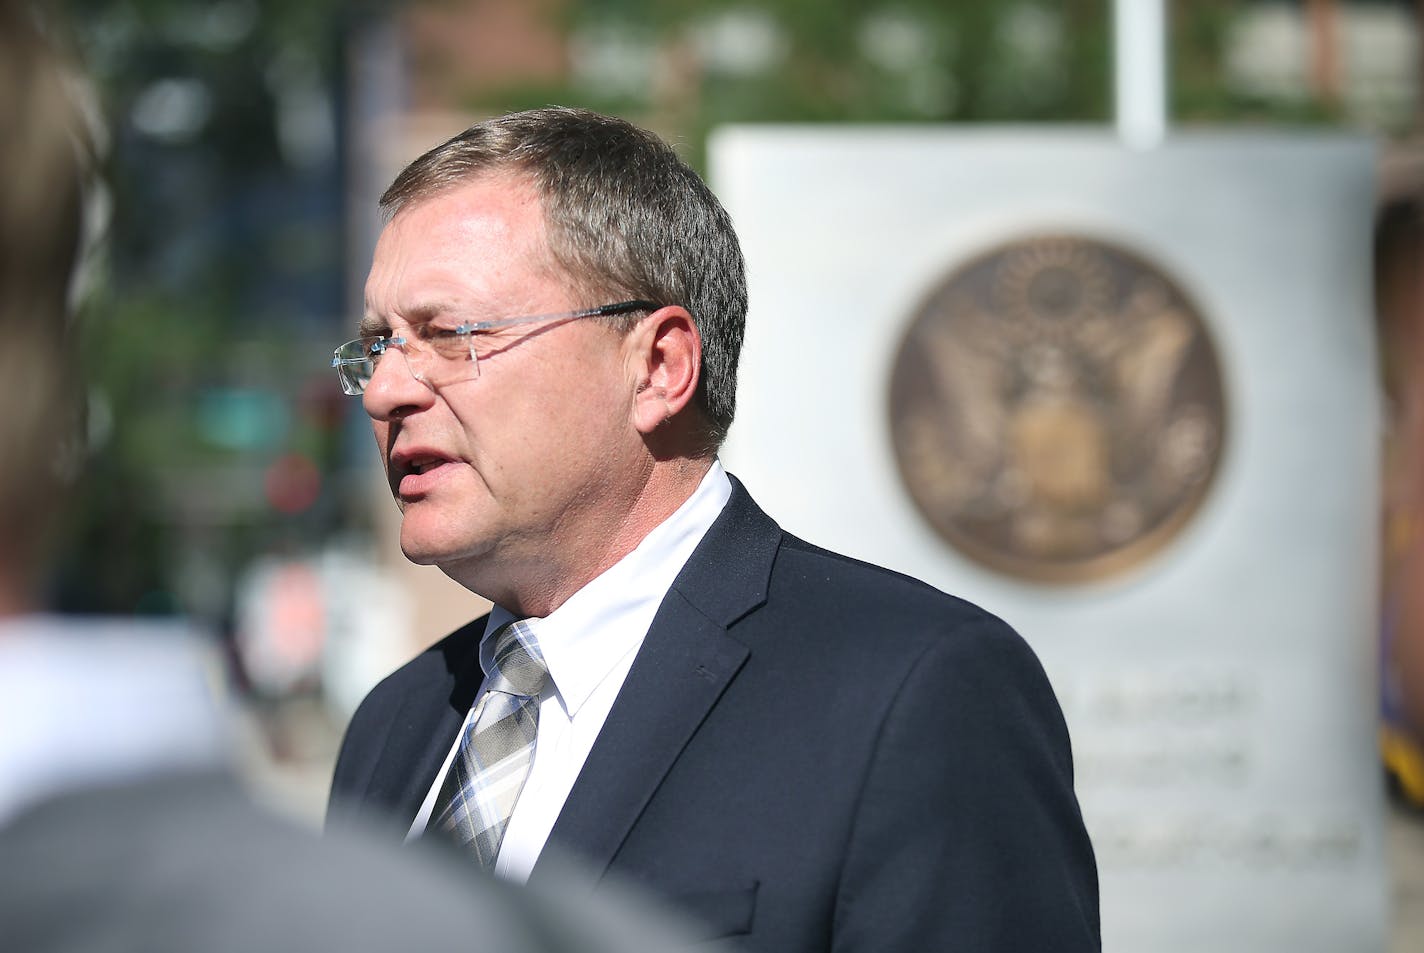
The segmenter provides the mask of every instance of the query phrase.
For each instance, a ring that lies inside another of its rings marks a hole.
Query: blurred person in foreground
[[[716,453],[730,425],[747,302],[742,256],[729,217],[702,181],[658,138],[625,122],[580,110],[551,108],[482,121],[411,163],[380,200],[387,217],[369,275],[360,335],[333,356],[344,391],[363,400],[401,517],[400,543],[411,561],[434,565],[496,606],[392,674],[368,695],[350,724],[334,774],[331,820],[388,818],[395,836],[453,838],[475,862],[513,880],[538,882],[564,857],[584,863],[587,878],[638,882],[751,950],[766,953],[1031,950],[1088,951],[1100,948],[1096,867],[1074,794],[1069,739],[1051,687],[1026,643],[1000,619],[913,579],[825,551],[784,533],[722,468]]]
[[[27,5],[0,0],[0,321],[0,373],[8,402],[0,423],[0,948],[17,953],[239,951],[454,949],[552,953],[672,950],[680,945],[653,939],[653,927],[618,908],[570,897],[538,897],[473,873],[449,858],[389,848],[356,834],[327,840],[272,818],[248,803],[225,765],[227,730],[205,654],[179,625],[160,630],[130,622],[66,620],[40,613],[36,593],[44,546],[63,494],[56,464],[75,435],[77,392],[66,317],[70,279],[80,246],[86,163],[74,75],[46,42]]]

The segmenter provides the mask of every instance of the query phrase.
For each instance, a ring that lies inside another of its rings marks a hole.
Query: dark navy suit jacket
[[[561,852],[580,860],[590,880],[633,881],[702,919],[713,935],[738,935],[745,949],[767,953],[945,951],[1087,951],[1100,949],[1096,866],[1073,789],[1069,740],[1058,704],[1036,657],[1011,627],[980,609],[905,576],[828,552],[782,532],[734,479],[731,499],[668,593],[530,878],[537,881]],[[436,644],[375,687],[352,719],[335,769],[332,817],[388,818],[405,831],[431,786],[482,680],[477,651],[485,620],[478,619]]]

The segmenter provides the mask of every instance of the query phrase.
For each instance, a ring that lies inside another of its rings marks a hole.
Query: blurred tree
[[[937,0],[685,0],[590,0],[567,7],[568,24],[577,46],[571,93],[604,108],[649,113],[655,125],[674,127],[699,144],[711,128],[728,121],[859,121],[1106,120],[1109,112],[1110,0],[982,0],[948,3]],[[489,104],[519,93],[505,88],[479,97]],[[617,63],[619,50],[632,52],[634,62]]]
[[[477,109],[500,110],[560,100],[636,116],[688,143],[695,159],[709,129],[729,121],[1105,122],[1111,119],[1113,0],[769,0],[586,0],[555,7],[571,47],[569,74],[560,81],[486,83],[465,91],[465,101]],[[1250,0],[1175,0],[1169,3],[1171,112],[1178,121],[1339,121],[1339,106],[1316,95],[1268,95],[1242,90],[1234,81],[1229,61],[1235,29],[1243,15],[1263,8]]]
[[[93,454],[72,508],[70,540],[52,589],[58,609],[115,613],[185,610],[220,626],[228,611],[232,580],[252,556],[297,533],[314,542],[343,524],[345,508],[329,487],[296,513],[264,496],[264,473],[297,453],[330,470],[340,438],[323,395],[306,384],[327,372],[321,357],[342,319],[343,294],[340,100],[345,32],[382,6],[379,2],[227,0],[199,5],[179,0],[64,0],[58,5],[92,80],[109,138],[105,175],[111,212],[105,251],[82,313]]]

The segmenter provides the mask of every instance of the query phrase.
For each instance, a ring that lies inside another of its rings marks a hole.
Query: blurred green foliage
[[[708,131],[722,123],[767,121],[908,122],[1109,122],[1112,114],[1112,0],[600,0],[558,6],[559,28],[574,38],[571,75],[565,85],[488,85],[466,91],[465,100],[476,110],[497,111],[554,102],[572,102],[640,118],[687,143],[690,156],[699,162]],[[1178,122],[1339,122],[1339,111],[1308,94],[1272,96],[1245,93],[1231,85],[1227,61],[1234,23],[1253,4],[1247,0],[1175,0],[1168,4],[1171,114]]]
[[[617,112],[651,115],[653,124],[675,129],[690,142],[695,157],[711,128],[730,121],[837,121],[841,122],[1107,120],[1109,113],[1110,0],[1065,0],[1040,3],[1017,0],[756,0],[588,0],[567,7],[563,27],[598,44],[614,37],[629,50],[653,49],[642,79],[601,87],[576,71],[562,98]],[[515,88],[483,90],[471,96],[479,106],[534,99]]]
[[[383,5],[342,0],[225,0],[197,5],[186,0],[61,0],[52,12],[72,40],[90,83],[107,141],[103,154],[108,234],[80,315],[85,382],[90,398],[91,456],[75,496],[51,598],[61,610],[116,613],[189,611],[220,628],[229,609],[230,583],[255,554],[301,539],[314,544],[346,523],[344,503],[330,492],[298,514],[274,508],[263,479],[284,454],[301,453],[329,472],[339,468],[341,414],[321,356],[344,322],[339,110],[346,34]],[[194,566],[219,584],[193,585]]]

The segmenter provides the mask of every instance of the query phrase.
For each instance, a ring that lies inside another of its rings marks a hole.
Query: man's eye
[[[470,332],[463,326],[451,328],[428,325],[424,325],[419,328],[417,332],[418,337],[423,341],[442,342],[453,340],[462,340],[468,336]]]
[[[446,358],[453,359],[467,356],[468,351],[472,337],[472,332],[464,328],[453,329],[445,328],[429,328],[423,338],[435,352]]]

